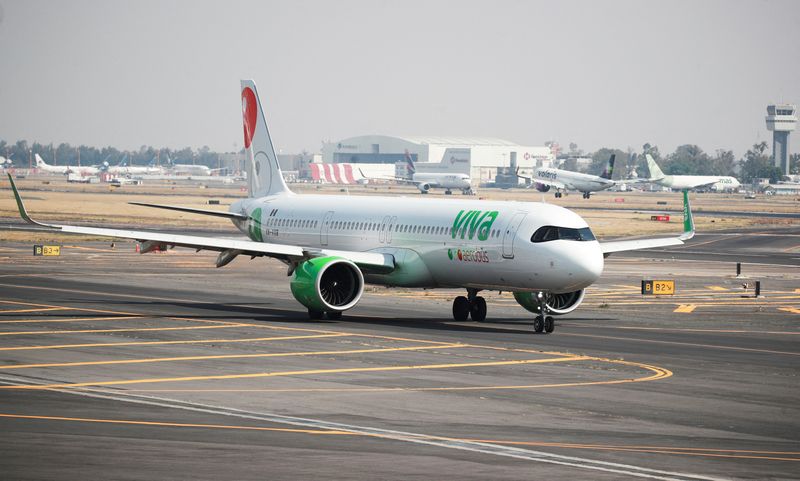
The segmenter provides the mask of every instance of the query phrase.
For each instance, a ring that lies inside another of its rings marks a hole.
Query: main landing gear
[[[458,322],[465,322],[470,316],[474,322],[482,322],[486,319],[487,309],[486,301],[483,297],[477,296],[478,289],[467,289],[468,297],[459,296],[454,299],[452,311],[454,320]]]
[[[562,192],[557,191],[554,193],[554,197],[557,198],[561,198],[563,194],[562,193]]]
[[[547,315],[548,309],[545,295],[541,292],[538,292],[536,298],[538,306],[538,311],[541,313],[535,317],[533,326],[536,333],[540,333],[544,332],[548,334],[553,332],[555,327],[554,320],[552,316]]]
[[[590,199],[591,195],[591,193],[590,192],[587,192],[583,193],[583,198],[586,199]]]
[[[342,317],[342,311],[330,311],[326,312],[309,309],[308,310],[309,319],[314,320],[321,320],[325,318],[329,320],[340,320]]]

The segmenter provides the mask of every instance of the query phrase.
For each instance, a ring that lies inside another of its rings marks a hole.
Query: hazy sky
[[[319,151],[321,142],[363,134],[493,136],[533,146],[552,139],[591,151],[603,146],[640,148],[647,141],[670,153],[680,143],[696,143],[708,152],[727,147],[739,156],[757,140],[770,140],[764,121],[766,103],[780,101],[800,102],[800,1],[449,1],[286,1],[282,2],[18,1],[0,0],[0,139],[139,148],[142,144],[179,148],[187,146],[227,150],[242,147],[240,78],[253,78],[257,82],[277,149],[287,152]],[[800,131],[791,150],[800,151]]]

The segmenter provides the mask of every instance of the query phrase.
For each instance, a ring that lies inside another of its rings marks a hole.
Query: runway
[[[31,257],[30,244],[0,244],[0,446],[0,464],[7,479],[515,479],[796,479],[800,460],[800,410],[797,405],[800,358],[800,272],[797,267],[797,231],[771,231],[768,247],[782,254],[763,253],[763,242],[727,235],[699,236],[687,248],[609,257],[604,276],[577,311],[558,319],[554,335],[533,334],[529,315],[507,294],[488,294],[489,323],[453,323],[449,305],[457,291],[424,291],[369,288],[360,304],[340,321],[309,321],[303,309],[290,297],[285,267],[275,261],[238,259],[222,270],[213,268],[214,254],[184,250],[139,256],[130,244],[85,243],[64,246],[61,258]],[[642,297],[638,289],[642,278],[675,278],[679,293],[671,298]],[[744,256],[744,277],[735,278],[734,261],[726,253]],[[753,298],[751,282],[761,280],[764,297]]]

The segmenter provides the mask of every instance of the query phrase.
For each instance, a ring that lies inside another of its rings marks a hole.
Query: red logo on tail
[[[244,127],[244,144],[245,148],[249,148],[251,144],[255,131],[257,119],[257,102],[254,92],[249,87],[245,87],[242,92],[242,107]]]

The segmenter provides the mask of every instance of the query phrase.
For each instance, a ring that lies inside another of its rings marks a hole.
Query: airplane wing
[[[613,253],[671,246],[680,245],[694,236],[695,230],[694,223],[688,198],[688,190],[683,190],[684,216],[684,231],[680,236],[663,238],[616,240],[604,242],[600,242],[601,249],[605,257]]]
[[[104,237],[133,239],[142,243],[141,253],[145,253],[156,248],[184,247],[198,250],[208,250],[221,252],[216,266],[221,267],[238,255],[273,257],[293,265],[311,258],[333,256],[346,258],[365,270],[380,272],[391,272],[395,267],[394,258],[391,254],[309,248],[293,245],[266,243],[245,240],[142,231],[123,229],[100,228],[68,225],[49,224],[36,221],[29,216],[12,177],[9,173],[9,179],[22,219],[31,224],[68,234],[79,234]],[[189,209],[197,213],[204,213],[199,209]],[[163,208],[170,208],[174,206],[159,206]]]
[[[515,175],[520,178],[524,179],[532,184],[537,184],[560,190],[565,190],[567,189],[566,185],[560,182],[556,181],[545,180],[540,178],[536,178],[525,176],[519,174],[519,168],[516,169]]]

